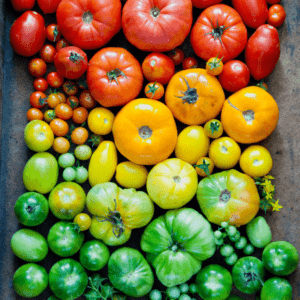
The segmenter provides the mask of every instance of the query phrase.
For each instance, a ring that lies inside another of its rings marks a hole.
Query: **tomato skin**
[[[29,62],[28,67],[29,73],[34,77],[40,77],[44,75],[46,73],[47,67],[46,63],[41,59],[39,58],[34,58]]]
[[[61,119],[63,120],[67,120],[71,118],[72,118],[73,112],[71,106],[66,103],[61,103],[56,106],[54,111],[56,116]]]
[[[266,0],[266,2],[270,5],[278,4],[280,1],[281,0]]]
[[[196,59],[193,57],[188,57],[183,60],[182,65],[183,70],[189,69],[192,68],[196,68],[198,67],[198,63]]]
[[[55,55],[57,51],[56,51],[55,47],[49,44],[44,44],[46,45],[43,45],[39,52],[40,57],[47,63],[49,63],[53,62],[54,58]]]
[[[44,14],[48,14],[55,13],[59,4],[62,1],[60,0],[37,0],[37,2],[40,8],[43,12]]]
[[[179,48],[175,48],[171,50],[168,54],[168,55],[172,60],[175,66],[177,66],[181,64],[185,57],[184,51]]]
[[[247,41],[247,30],[238,12],[228,5],[222,4],[218,4],[207,8],[201,13],[191,31],[190,39],[194,51],[198,56],[206,61],[210,58],[218,56],[223,58],[223,63],[233,59],[239,55],[245,48]],[[224,28],[222,30],[216,28]],[[212,32],[214,28],[215,33]],[[220,39],[216,37],[220,36]]]
[[[14,9],[15,10],[19,12],[30,10],[34,7],[35,3],[36,0],[11,0],[11,3]]]
[[[211,75],[215,76],[221,74],[223,70],[223,65],[222,58],[219,59],[218,57],[213,57],[209,59],[206,64],[206,71]]]
[[[271,74],[277,63],[279,59],[280,55],[280,46],[279,35],[277,29],[271,25],[265,24],[257,28],[253,35],[249,39],[247,45],[245,49],[245,61],[250,71],[250,73],[255,80],[260,80],[266,77]]]
[[[192,2],[193,6],[201,9],[207,8],[207,7],[218,4],[224,0],[192,0]]]
[[[51,42],[57,42],[61,37],[61,33],[59,32],[58,25],[56,24],[49,24],[46,28],[46,38]],[[45,0],[41,0],[43,1]]]
[[[144,91],[147,98],[158,100],[162,98],[164,94],[164,88],[162,84],[158,82],[149,82],[145,87]]]
[[[28,121],[37,120],[43,120],[44,116],[42,112],[42,111],[37,108],[32,108],[27,111],[27,117]]]
[[[69,81],[65,81],[62,87],[63,90],[65,94],[67,94],[69,96],[73,96],[78,93],[78,88],[75,82],[68,80]],[[73,108],[77,107],[79,103],[79,101],[77,97],[73,98],[78,100],[74,101],[76,102],[69,101],[70,103],[67,102],[67,104],[68,104]],[[72,103],[72,106],[69,104]]]
[[[286,13],[282,5],[276,4],[277,5],[273,5],[269,8],[268,15],[267,23],[275,27],[278,27],[282,25],[285,20],[286,16]]]
[[[47,83],[46,79],[42,78],[36,78],[33,83],[33,86],[36,91],[45,92],[47,90],[48,86],[48,81]]]
[[[91,94],[89,90],[87,89],[86,89],[82,91],[79,97],[79,101],[80,105],[87,109],[91,109],[95,107],[97,103],[93,96]]]
[[[18,54],[22,56],[29,57],[34,55],[39,52],[44,43],[46,38],[46,34],[45,23],[44,19],[41,15],[34,11],[25,11],[21,16],[16,19],[11,27],[10,32],[10,43],[13,50]]]
[[[57,88],[61,87],[63,84],[64,80],[63,76],[62,76],[57,72],[51,72],[47,75],[46,79],[50,87]]]
[[[69,126],[67,122],[58,118],[54,118],[49,124],[55,136],[60,136],[58,137],[64,136],[68,133],[69,129]]]
[[[292,287],[288,280],[283,278],[277,277],[272,277],[267,280],[262,288],[261,293],[261,297],[260,299],[268,300],[283,299],[292,300]]]
[[[67,138],[61,137],[56,137],[52,145],[53,150],[58,153],[62,154],[68,152],[70,148],[70,143]]]
[[[74,123],[78,124],[82,124],[83,123],[87,120],[88,116],[88,112],[86,108],[84,107],[77,107],[79,108],[75,108],[73,111],[72,119]]]
[[[57,42],[55,46],[56,50],[58,51],[63,48],[66,47],[70,46],[70,43],[64,38],[63,38],[58,41]]]
[[[33,108],[41,108],[45,106],[47,101],[47,95],[40,91],[36,91],[31,94],[29,99],[30,103]]]

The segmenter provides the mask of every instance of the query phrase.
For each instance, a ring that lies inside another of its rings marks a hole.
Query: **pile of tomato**
[[[28,123],[24,129],[25,143],[33,153],[23,170],[23,181],[27,192],[20,196],[15,203],[15,216],[24,227],[12,235],[11,246],[14,254],[27,263],[16,270],[12,281],[16,293],[27,298],[40,296],[43,300],[48,285],[53,295],[47,299],[75,299],[83,295],[90,300],[148,296],[152,300],[162,300],[162,292],[154,284],[161,286],[169,299],[190,300],[198,295],[204,299],[244,299],[230,294],[233,286],[245,294],[260,293],[262,300],[292,299],[292,288],[286,277],[298,268],[299,256],[295,247],[286,241],[273,242],[270,228],[263,216],[256,216],[260,211],[279,211],[281,207],[274,197],[275,190],[270,173],[273,165],[270,152],[259,144],[275,130],[279,116],[279,108],[263,80],[273,71],[280,57],[280,43],[277,28],[285,21],[285,12],[278,0],[234,0],[228,5],[219,0],[128,0],[123,3],[119,0],[37,0],[37,9],[43,13],[34,12],[35,1],[11,0],[13,8],[20,13],[10,29],[10,43],[15,53],[29,58],[28,71],[33,80],[33,91],[29,98],[30,108],[27,112]],[[38,263],[47,260],[49,250],[58,258],[48,271]],[[37,228],[50,218],[54,220],[46,238]],[[226,267],[215,263],[206,264],[219,254]],[[47,23],[47,14],[56,14],[56,23]],[[263,250],[261,260],[254,256],[255,248]]]

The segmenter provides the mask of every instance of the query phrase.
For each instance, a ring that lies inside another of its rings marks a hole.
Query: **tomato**
[[[262,288],[261,293],[261,299],[266,300],[274,300],[283,299],[292,300],[292,287],[290,284],[287,279],[276,277],[272,277],[267,280]]]
[[[75,96],[69,96],[67,99],[66,103],[73,109],[78,107],[79,103],[79,99]],[[74,109],[73,112],[74,114]],[[77,90],[77,87],[76,88]]]
[[[27,111],[27,117],[28,121],[37,120],[43,120],[44,116],[41,110],[40,110],[36,108],[32,108]]]
[[[92,142],[92,147],[96,146],[100,146],[98,145],[103,141],[103,137],[100,135],[95,134],[91,134],[90,139],[89,138],[88,142]]]
[[[63,48],[66,47],[70,46],[70,43],[64,38],[61,39],[56,42],[56,43],[55,47],[57,51],[58,51]]]
[[[282,25],[286,17],[286,13],[283,7],[284,6],[278,5],[280,4],[277,4],[273,5],[269,8],[268,15],[267,23],[275,27],[278,27]]]
[[[70,143],[67,138],[61,137],[56,137],[54,140],[52,147],[55,152],[60,154],[68,152],[70,148]]]
[[[191,44],[194,51],[198,56],[206,61],[210,58],[219,55],[219,57],[223,57],[223,63],[233,59],[239,55],[245,48],[247,41],[247,30],[239,14],[234,9],[227,5],[222,4],[218,4],[207,8],[201,13],[193,27],[190,34]]]
[[[142,187],[146,184],[147,177],[148,175],[148,171],[145,166],[139,165],[136,164],[129,161],[125,161],[117,165],[116,170],[116,174],[115,176],[117,183],[126,188],[133,188],[138,189]]]
[[[86,128],[82,127],[78,127],[74,129],[71,134],[71,139],[73,143],[77,145],[81,145],[85,143],[87,141],[89,133],[88,132]]]
[[[204,299],[208,300],[219,299],[226,299],[229,295],[231,291],[233,280],[232,282],[232,277],[229,271],[223,267],[219,265],[215,264],[211,264],[200,270],[196,277],[196,282],[198,294]]]
[[[55,135],[59,137],[65,136],[68,132],[69,130],[69,126],[67,122],[61,119],[57,118],[55,118],[49,124],[54,134]]]
[[[51,86],[49,87],[57,88],[61,87],[64,81],[64,78],[57,72],[50,72],[47,76],[46,78],[48,83]]]
[[[29,62],[28,66],[29,74],[35,77],[40,77],[44,75],[46,73],[47,67],[46,63],[41,59],[39,58],[34,58]]]
[[[60,92],[56,92],[57,96],[59,99],[60,103],[66,103],[66,97],[64,93]]]
[[[87,121],[89,129],[94,133],[102,135],[106,135],[110,133],[112,130],[113,123],[115,118],[114,114],[108,109],[101,107],[97,107],[90,111]]]
[[[214,5],[218,4],[224,0],[192,0],[193,6],[199,8],[203,9],[208,7]]]
[[[63,168],[72,167],[74,165],[75,161],[75,156],[71,153],[65,153],[67,154],[63,154],[59,156],[58,162],[59,166]]]
[[[87,270],[94,271],[98,271],[104,267],[108,262],[110,257],[110,253],[108,248],[105,244],[98,240],[91,240],[85,243],[84,243],[80,250],[80,254],[79,258],[80,262]]]
[[[48,100],[46,94],[40,91],[36,91],[31,94],[30,97],[29,102],[30,100],[30,105],[35,108],[41,108],[45,106]]]
[[[91,157],[92,153],[92,152],[91,148],[87,145],[79,145],[75,147],[74,153],[77,159],[82,160],[87,160]]]
[[[242,19],[246,26],[250,27],[255,29],[266,22],[268,15],[268,9],[267,4],[265,0],[242,0],[244,1],[236,0],[232,0],[232,4],[233,6],[240,15]]]
[[[164,94],[164,88],[162,84],[156,81],[155,82],[151,82],[146,85],[144,91],[147,98],[152,98],[150,99],[158,100],[162,98]]]
[[[278,276],[285,276],[289,275],[296,270],[297,266],[299,262],[299,255],[297,249],[293,245],[286,241],[277,241],[269,244],[265,247],[262,256],[262,260],[265,268],[271,273]]]
[[[221,225],[221,222],[229,222],[230,225],[240,226],[250,222],[257,213],[259,209],[260,199],[254,180],[249,176],[232,169],[232,170],[220,172],[209,176],[201,180],[198,186],[197,195],[197,199],[202,211],[211,223]]]
[[[175,66],[176,66],[180,65],[183,61],[185,57],[185,55],[182,49],[178,48],[175,48],[171,50],[168,54],[168,55],[172,60]]]
[[[51,192],[49,196],[49,207],[52,213],[58,218],[62,220],[72,220],[75,216],[83,211],[85,205],[86,199],[86,195],[84,191],[81,186],[76,183],[72,182],[62,182],[55,187]]]
[[[33,86],[36,91],[44,92],[46,91],[48,87],[48,83],[47,83],[46,79],[42,78],[36,78],[33,83]]]
[[[194,166],[198,175],[202,177],[205,177],[210,175],[211,174],[212,174],[214,168],[214,164],[212,160],[210,158],[206,157],[201,157],[196,163],[196,165]]]
[[[192,25],[192,3],[188,0],[177,0],[175,6],[173,0],[159,1],[144,0],[140,1],[127,1],[124,6],[122,12],[122,26],[126,39],[137,48],[144,51],[155,52],[162,52],[171,50],[182,44],[189,33]]]
[[[141,249],[146,252],[146,256],[149,261],[156,271],[156,275],[160,282],[167,287],[171,287],[185,282],[200,270],[203,261],[213,256],[215,252],[216,248],[214,241],[214,235],[210,223],[198,212],[191,208],[182,208],[178,210],[171,210],[151,222],[144,231],[141,238]]]
[[[19,295],[23,297],[29,298],[38,296],[47,288],[48,284],[48,274],[45,268],[34,263],[28,263],[18,268],[14,274],[13,279],[13,285],[15,292]]]
[[[183,70],[189,69],[192,68],[196,68],[198,67],[198,63],[196,59],[193,57],[188,57],[183,60],[182,65]]]
[[[266,2],[270,5],[278,4],[280,1],[281,0],[266,0]]]
[[[88,116],[88,112],[86,108],[84,107],[77,107],[79,108],[75,108],[73,111],[72,119],[74,123],[78,124],[82,124],[87,120]]]
[[[84,213],[79,213],[81,214],[76,215],[73,221],[74,223],[78,225],[81,231],[85,231],[90,228],[91,222],[91,218],[88,214]]]
[[[192,199],[196,194],[198,182],[198,177],[195,169],[189,164],[178,158],[170,158],[154,166],[149,173],[147,179],[147,191],[151,199],[160,207],[164,209],[174,209],[182,207]]]
[[[83,107],[87,109],[91,109],[95,107],[97,102],[96,101],[93,97],[88,89],[86,89],[82,91],[79,97],[79,102]]]
[[[215,119],[212,119],[207,122],[206,122],[204,126],[204,130],[206,134],[209,138],[211,138],[215,139],[220,137],[223,133],[223,128],[222,124],[219,120]]]
[[[56,12],[58,6],[61,1],[62,0],[37,0],[37,2],[40,8],[43,12],[45,14],[51,14]]]
[[[75,82],[68,80],[69,81],[65,81],[62,87],[63,90],[65,94],[67,94],[69,96],[73,96],[78,93],[78,88]],[[79,103],[79,102],[78,98],[76,96],[77,102],[77,107]]]
[[[115,246],[124,244],[130,237],[133,229],[143,227],[149,223],[153,216],[154,212],[154,205],[147,193],[133,189],[120,189],[115,183],[109,182],[97,184],[91,188],[87,195],[87,200],[86,205],[89,212],[93,214],[91,227],[89,228],[90,232],[96,239],[100,239],[106,244],[110,246]]]
[[[56,116],[61,119],[63,120],[67,120],[71,118],[72,118],[73,112],[71,106],[66,103],[61,103],[56,106],[54,111]]]
[[[80,263],[73,259],[67,258],[68,259],[63,259],[55,263],[51,268],[49,272],[49,286],[52,292],[60,299],[75,299],[81,296],[84,292],[87,286],[88,282],[88,276],[86,272]]]
[[[88,171],[85,167],[81,166],[76,168],[75,177],[75,181],[80,184],[84,183],[88,178]]]
[[[120,153],[129,160],[137,164],[146,165],[154,165],[168,158],[175,148],[177,140],[177,130],[175,121],[171,112],[164,104],[158,101],[144,98],[140,98],[132,101],[122,108],[116,116],[113,126],[113,135],[116,146]]]
[[[208,74],[213,75],[215,76],[221,74],[223,70],[223,64],[222,59],[224,58],[212,57],[206,63],[206,72],[207,70]]]
[[[76,83],[80,89],[88,89],[86,78],[86,74],[84,74],[84,75],[77,79],[76,82]]]
[[[21,16],[16,19],[11,27],[10,32],[10,43],[12,48],[17,54],[28,57],[32,56],[38,53],[43,45],[46,38],[45,22],[43,17],[35,11],[25,11]]]
[[[112,0],[98,1],[91,2],[87,0],[63,0],[57,8],[56,15],[57,21],[62,35],[73,45],[85,50],[98,49],[108,43],[115,34],[121,30],[121,2],[118,0]]]
[[[275,128],[278,122],[279,114],[278,106],[274,98],[266,91],[256,86],[251,86],[242,89],[231,95],[225,102],[221,114],[221,121],[225,132],[233,139],[237,142],[247,144],[259,142],[269,136]]]
[[[32,10],[35,4],[35,0],[11,0],[11,3],[14,9],[15,10],[19,12],[27,11],[28,10]]]
[[[43,45],[39,52],[40,57],[47,63],[52,63],[54,61],[54,57],[57,51],[56,51],[55,47],[49,44],[44,44],[46,45]]]
[[[47,99],[47,103],[50,108],[54,108],[60,103],[61,103],[58,93],[50,93],[52,94],[48,95]]]
[[[199,158],[205,156],[208,152],[209,147],[210,143],[209,139],[205,132],[204,128],[201,126],[188,126],[182,130],[178,136],[177,143],[175,149],[175,156],[190,164],[195,164]]]
[[[234,266],[232,272],[233,282],[237,289],[247,294],[251,294],[259,291],[263,285],[265,274],[264,267],[262,261],[255,257],[250,256],[240,258]]]
[[[177,72],[172,78],[169,83],[166,90],[165,97],[166,104],[172,112],[176,119],[185,124],[190,125],[197,125],[202,124],[215,117],[220,113],[225,99],[225,94],[218,80],[213,76],[208,74],[206,70],[198,68],[193,69],[189,69]]]
[[[124,48],[114,47],[109,47],[107,48],[103,48],[94,55],[89,62],[89,65],[87,73],[87,82],[91,95],[103,106],[107,107],[124,105],[138,96],[143,86],[143,75],[140,63],[138,61],[133,55]]]
[[[148,81],[156,81],[162,84],[162,85],[166,85],[170,80],[175,73],[175,67],[173,62],[171,58],[170,59],[167,55],[160,53],[151,53],[147,55],[142,64],[142,70],[145,77]]]
[[[46,38],[51,42],[57,42],[61,37],[61,33],[59,31],[58,25],[56,24],[49,24],[46,28]],[[38,0],[41,1],[48,1],[46,0]],[[59,1],[61,0],[57,0],[55,1]]]

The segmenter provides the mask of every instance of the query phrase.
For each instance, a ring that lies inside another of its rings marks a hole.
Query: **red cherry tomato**
[[[69,95],[67,96],[72,96],[76,94],[78,92],[78,88],[75,82],[68,80],[69,81],[65,81],[62,87],[63,90],[65,94]]]
[[[30,10],[34,7],[35,3],[35,0],[11,0],[11,3],[14,9],[15,10],[19,12]]]
[[[62,1],[60,0],[37,0],[37,2],[40,8],[43,12],[44,14],[48,14],[55,13],[59,4]]]
[[[40,91],[43,92],[47,90],[48,86],[48,81],[47,83],[46,79],[42,78],[36,78],[33,83],[33,86],[36,91]]]
[[[46,63],[40,58],[35,58],[31,59],[28,65],[28,69],[30,74],[35,77],[40,77],[44,75],[46,73],[47,67]]]
[[[273,5],[269,8],[268,15],[267,23],[275,27],[278,27],[282,25],[286,17],[286,13],[283,7],[284,6],[278,5],[280,4],[277,4]]]
[[[45,106],[47,102],[47,97],[45,93],[38,91],[34,91],[30,96],[30,100],[29,98],[30,104],[33,108],[41,108]]]
[[[197,60],[193,57],[188,57],[184,59],[182,63],[182,67],[184,70],[187,69],[193,68],[197,68],[198,64]]]
[[[63,48],[70,46],[70,44],[66,39],[62,38],[63,39],[58,40],[56,44],[56,50],[58,51]]]
[[[57,51],[56,51],[55,47],[49,44],[45,44],[40,50],[39,53],[40,57],[47,63],[52,63],[54,61],[54,57]]]
[[[50,72],[47,76],[47,81],[50,86],[50,87],[57,88],[61,87],[63,85],[64,79],[58,72]]]
[[[169,52],[168,55],[172,60],[175,66],[177,66],[181,64],[185,57],[184,51],[179,48],[175,48]]]
[[[59,32],[59,28],[57,24],[51,24],[46,27],[46,36],[49,41],[53,42],[57,42],[61,37],[61,33]]]

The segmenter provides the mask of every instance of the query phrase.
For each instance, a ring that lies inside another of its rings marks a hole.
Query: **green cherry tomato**
[[[235,248],[238,249],[243,249],[247,244],[247,239],[244,237],[240,237],[240,238],[239,240],[235,242]]]
[[[254,251],[254,246],[251,244],[247,244],[243,249],[244,254],[247,255],[251,255]]]
[[[235,236],[237,232],[237,231],[236,227],[232,226],[228,226],[226,230],[229,237],[230,236]]]
[[[34,192],[28,192],[21,195],[17,200],[15,204],[14,211],[18,221],[24,225],[29,226],[35,226],[39,225],[44,222],[48,215],[49,211],[49,207],[47,199],[41,194]]]
[[[186,283],[182,283],[184,284],[180,284],[179,287],[181,294],[186,294],[187,293],[189,289],[189,285]]]
[[[226,228],[228,227],[228,222],[221,222],[221,227]]]
[[[180,291],[179,287],[175,286],[173,287],[168,287],[166,290],[166,294],[169,298],[174,299],[178,299],[180,295]]]
[[[74,168],[72,167],[69,167],[65,168],[62,175],[64,180],[69,182],[74,180],[76,175],[76,172]]]
[[[227,257],[231,255],[234,251],[233,247],[230,245],[223,245],[220,249],[220,254],[225,257]]]
[[[199,271],[196,277],[196,283],[199,296],[206,300],[222,300],[226,299],[229,295],[231,291],[232,285],[232,277],[229,271],[225,268],[219,265],[212,264],[205,267]]]
[[[224,241],[224,239],[222,238],[219,239],[215,238],[214,240],[216,245],[220,246],[223,245]]]
[[[177,299],[182,300],[191,300],[191,297],[187,294],[181,294],[179,298]]]
[[[64,153],[59,156],[58,162],[59,166],[63,168],[72,167],[74,165],[75,161],[75,156],[73,154],[69,153]]]
[[[218,230],[214,232],[214,235],[216,239],[219,239],[223,236],[221,231]]]
[[[286,279],[277,277],[273,277],[269,279],[264,283],[264,285],[261,291],[261,300],[292,300],[292,287],[288,281]]]
[[[189,289],[190,293],[194,294],[197,293],[197,285],[195,283],[191,283],[193,284],[190,284]]]
[[[81,184],[85,182],[88,178],[88,171],[85,167],[81,166],[81,167],[76,168],[76,172],[75,179],[76,182]]]
[[[251,256],[246,256],[248,257],[243,257],[239,259],[232,269],[232,273],[233,281],[237,289],[247,294],[251,294],[256,292],[260,290],[263,284],[265,272],[262,261],[255,257]]]
[[[13,285],[14,289],[18,295],[28,298],[35,297],[41,294],[45,290],[48,285],[48,276],[47,271],[43,267],[33,263],[29,263],[22,266],[15,271],[13,278]]]
[[[265,268],[271,273],[278,276],[286,276],[292,273],[296,269],[299,262],[299,255],[297,249],[293,245],[288,242],[284,241],[277,241],[271,243],[267,245],[263,252],[262,256],[262,260]]]
[[[225,258],[225,262],[229,265],[233,265],[237,262],[238,258],[238,257],[236,253],[232,253],[231,255]]]
[[[154,289],[150,292],[149,296],[150,300],[161,300],[162,298],[162,294],[159,290],[155,289]]]
[[[74,153],[77,159],[82,160],[87,160],[91,157],[92,153],[92,148],[87,145],[79,145],[75,147]]]
[[[241,235],[239,231],[237,231],[235,235],[231,236],[229,236],[229,239],[233,242],[235,242],[239,240]]]

